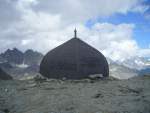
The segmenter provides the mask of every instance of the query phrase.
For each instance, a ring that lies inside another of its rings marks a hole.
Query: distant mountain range
[[[110,70],[110,75],[111,75],[118,78],[122,79],[126,79],[132,77],[140,75],[150,75],[150,58],[146,57],[148,58],[138,57],[134,57],[136,58],[128,59],[126,60],[121,62],[119,61],[114,61],[108,58]]]
[[[109,73],[110,71],[110,76],[117,77],[115,78],[122,79],[126,79],[136,76],[140,75],[139,74],[138,70],[129,68],[130,67],[123,66],[125,65],[118,64],[115,62],[111,62],[109,65],[109,70],[110,68]]]
[[[145,57],[135,57],[124,61],[119,64],[121,64],[132,69],[135,69],[140,70],[144,69],[148,67],[150,67],[150,58],[148,57],[143,58]]]
[[[143,75],[150,75],[150,67],[146,67],[148,68],[145,68],[139,71],[141,72],[138,74]]]
[[[0,54],[0,61],[1,63],[8,62],[13,65],[19,65],[23,64],[30,65],[39,65],[41,60],[42,60],[43,56],[42,54],[36,51],[34,51],[30,49],[24,52],[24,53],[16,48],[12,48],[14,49],[9,49],[5,51],[6,52]]]
[[[44,56],[40,53],[36,51],[30,50],[32,49],[27,50],[24,52],[21,51],[16,48],[12,48],[14,49],[9,49],[4,52],[0,54],[0,67],[12,76],[17,79],[19,79],[25,76],[27,77],[34,76],[38,73],[39,69],[39,66],[41,61],[43,57]]]
[[[39,66],[41,61],[43,57],[43,54],[40,53],[31,49],[27,50],[24,52],[21,51],[16,48],[12,48],[14,49],[9,49],[4,52],[0,54],[0,67],[6,72],[12,76],[16,79],[28,78],[33,77],[37,75],[39,71]],[[110,69],[110,75],[116,77],[116,78],[125,79],[135,76],[140,75],[149,74],[150,76],[150,58],[146,58],[138,57],[139,58],[135,58],[127,60],[122,62],[114,61],[108,58],[109,65]]]

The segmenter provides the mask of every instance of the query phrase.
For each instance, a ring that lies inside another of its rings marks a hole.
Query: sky
[[[2,52],[10,48],[16,47],[24,52],[27,49],[33,49],[43,53],[44,54],[50,50],[70,39],[74,37],[74,30],[76,27],[78,37],[103,53],[107,57],[115,61],[122,61],[137,57],[150,57],[150,0],[0,0],[0,50]]]

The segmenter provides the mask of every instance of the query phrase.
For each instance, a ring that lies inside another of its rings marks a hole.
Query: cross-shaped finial
[[[77,38],[77,31],[75,27],[74,33],[74,37]]]

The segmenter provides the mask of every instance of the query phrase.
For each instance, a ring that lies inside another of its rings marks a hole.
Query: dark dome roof
[[[0,80],[9,80],[14,79],[12,77],[5,72],[0,68]]]
[[[104,78],[105,77],[109,76],[109,69],[108,64],[106,59],[100,52],[78,38],[72,38],[72,39],[57,47],[46,54],[43,59],[40,66],[40,73],[44,76],[50,78],[64,78],[64,77],[68,79],[79,79],[86,78],[90,75],[95,74],[103,74]]]

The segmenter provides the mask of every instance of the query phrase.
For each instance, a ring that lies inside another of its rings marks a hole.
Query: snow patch
[[[29,67],[29,65],[22,63],[24,64],[20,64],[16,66],[20,68],[25,68]]]

